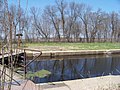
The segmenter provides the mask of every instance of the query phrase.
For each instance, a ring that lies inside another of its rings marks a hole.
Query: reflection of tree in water
[[[105,72],[108,73],[110,71],[111,61],[110,59],[103,58],[99,58],[95,60],[95,66],[94,64],[93,74],[96,74],[97,76],[101,75]]]
[[[80,77],[79,72],[78,72],[76,67],[79,62],[79,60],[73,60],[75,59],[71,60],[70,60],[67,66],[70,66],[67,68],[70,68],[71,72],[74,72],[72,73],[71,74],[71,78],[73,79],[77,77]]]
[[[94,66],[95,60],[93,59],[84,59],[84,62],[81,74],[84,76],[82,77],[91,77],[91,75],[90,75],[92,70]]]
[[[53,78],[56,73],[57,75],[56,71],[59,71],[59,76],[60,74],[59,80],[63,80],[73,78],[74,79],[76,77],[80,77],[79,73],[75,67],[76,67],[79,61],[80,60],[70,60],[68,61],[64,60],[60,60],[62,61],[55,60],[53,66],[53,70],[52,68],[53,72],[52,70],[53,76]]]
[[[117,57],[112,57],[111,70],[113,74],[120,74],[120,59]]]
[[[57,79],[61,79],[59,78],[63,76],[59,76],[62,75],[62,72],[61,72],[63,68],[61,63],[63,63],[61,61],[57,60],[55,60],[53,65],[52,74],[54,76],[50,76],[54,79],[56,76]]]
[[[103,75],[104,72],[104,75],[109,75],[107,74],[114,72],[112,73],[116,73],[119,74],[118,71],[116,71],[116,69],[119,70],[120,72],[120,62],[119,57],[109,57],[105,58],[105,57],[103,58],[91,58],[87,59],[89,58],[74,59],[64,60],[65,59],[61,60],[50,60],[38,61],[34,62],[34,65],[31,65],[32,71],[37,71],[43,69],[50,71],[52,74],[48,77],[42,78],[43,82],[59,81],[66,80],[82,78],[91,77],[99,76]],[[42,80],[38,78],[37,77],[37,81],[39,82]]]
[[[61,69],[62,67],[61,72],[61,80],[64,80],[64,68],[65,70],[64,64],[65,64],[63,59],[62,64]]]
[[[66,63],[65,66],[65,73],[66,71],[65,75],[66,77],[64,78],[69,79],[71,79],[69,78],[74,79],[77,77],[80,77],[79,73],[76,67],[79,62],[79,60],[76,60],[72,59],[70,60],[68,61],[70,62],[64,62]]]

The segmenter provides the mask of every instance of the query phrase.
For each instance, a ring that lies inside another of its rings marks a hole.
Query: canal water
[[[81,56],[77,57],[75,55],[73,59],[73,57],[69,58],[65,58],[63,57],[59,59],[44,59],[35,61],[31,64],[29,65],[28,70],[34,72],[36,72],[40,70],[46,70],[51,72],[51,75],[49,75],[43,78],[35,77],[33,79],[34,82],[37,83],[42,83],[53,82],[69,80],[81,79],[88,78],[103,76],[110,75],[120,75],[120,55],[109,55],[105,56],[96,56],[88,57],[84,56],[80,57]]]

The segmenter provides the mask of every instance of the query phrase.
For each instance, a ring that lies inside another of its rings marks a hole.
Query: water
[[[46,77],[42,78],[34,77],[33,81],[36,83],[42,83],[53,82],[60,81],[71,80],[80,79],[96,77],[100,76],[111,75],[120,75],[120,55],[117,55],[113,56],[106,56],[98,57],[94,56],[87,58],[89,57],[85,57],[79,58],[81,57],[68,58],[68,59],[63,57],[62,59],[58,60],[59,59],[53,60],[45,60],[47,59],[39,60],[38,62],[38,60],[29,65],[29,71],[35,72],[43,69],[50,71],[52,74]]]

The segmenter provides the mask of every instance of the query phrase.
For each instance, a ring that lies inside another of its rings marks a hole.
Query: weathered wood
[[[13,56],[21,54],[25,52],[20,52],[18,53],[13,53],[12,52],[12,56]],[[11,56],[11,55],[7,54],[6,55],[5,53],[4,58],[9,57]],[[2,59],[2,55],[0,55],[0,59]]]

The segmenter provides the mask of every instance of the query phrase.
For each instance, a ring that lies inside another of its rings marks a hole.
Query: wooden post
[[[24,78],[26,79],[27,70],[26,65],[26,53],[24,48]]]
[[[18,46],[20,49],[20,42],[21,44],[20,36],[19,34],[18,39]]]
[[[18,48],[20,48],[21,44],[21,40],[22,34],[16,34],[17,37],[18,35]]]

